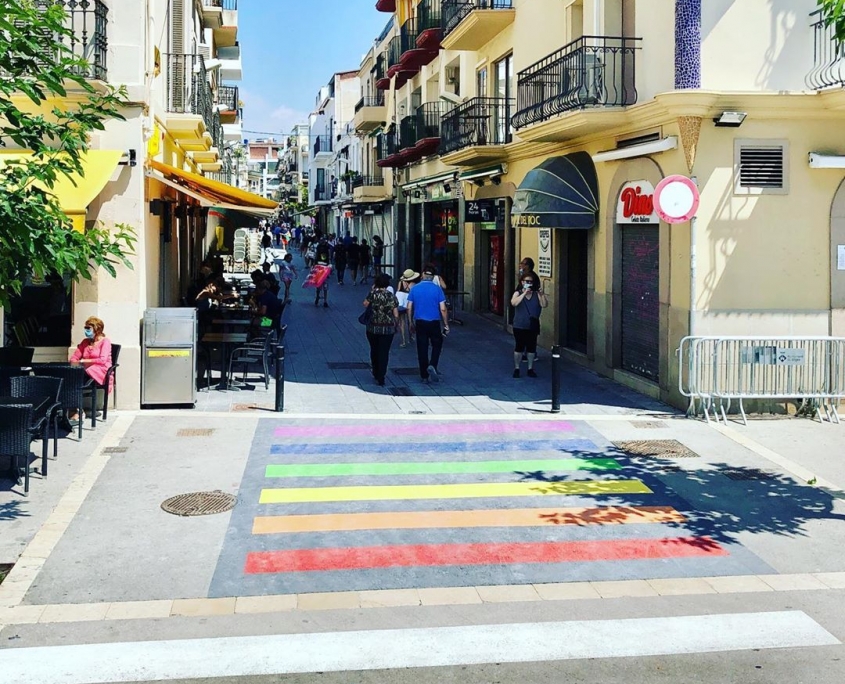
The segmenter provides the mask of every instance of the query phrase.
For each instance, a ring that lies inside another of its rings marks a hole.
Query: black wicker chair
[[[116,344],[111,345],[112,364],[107,371],[103,384],[99,384],[89,377],[85,387],[85,392],[90,394],[92,398],[92,427],[96,427],[97,397],[97,391],[102,389],[105,393],[103,408],[103,420],[107,420],[108,406],[108,387],[113,378],[114,386],[114,400],[116,404],[116,372],[119,365],[118,361],[122,345]]]
[[[10,367],[0,366],[0,396],[9,396],[11,392],[11,378],[27,374],[29,373],[18,367]]]
[[[24,480],[24,492],[27,496],[29,492],[30,481],[31,431],[33,407],[29,403],[19,405],[0,405],[0,455],[11,457],[11,468],[16,480],[20,485],[21,460],[23,460]]]
[[[63,382],[61,378],[29,376],[11,378],[11,392],[10,396],[24,400],[36,397],[50,397],[51,401],[41,410],[39,415],[34,416],[32,428],[33,434],[42,440],[42,476],[46,478],[48,469],[47,448],[52,426],[54,459],[57,458],[58,446],[58,419],[61,407],[60,396]]]
[[[69,410],[76,411],[80,417],[78,428],[78,438],[82,438],[82,421],[84,389],[89,377],[82,367],[65,364],[45,364],[33,366],[34,374],[39,377],[49,377],[63,379],[60,395],[61,409],[64,413]]]
[[[31,347],[0,347],[0,366],[27,367],[31,365],[35,350]]]

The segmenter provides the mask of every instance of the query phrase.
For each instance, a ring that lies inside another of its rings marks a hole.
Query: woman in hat
[[[411,269],[406,269],[403,273],[399,281],[396,296],[398,301],[399,321],[399,328],[402,340],[400,344],[401,349],[408,346],[408,340],[414,342],[414,337],[411,333],[407,313],[407,306],[408,294],[419,279],[421,275]]]

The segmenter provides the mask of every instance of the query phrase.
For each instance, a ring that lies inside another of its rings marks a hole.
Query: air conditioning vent
[[[211,60],[211,48],[209,45],[200,43],[198,46],[198,53],[206,60]]]
[[[787,146],[785,142],[777,141],[736,141],[735,161],[737,168],[737,177],[736,192],[743,194],[766,193],[785,194],[788,190]]]

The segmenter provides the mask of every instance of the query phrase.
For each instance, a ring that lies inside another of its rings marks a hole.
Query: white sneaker
[[[431,365],[427,366],[427,371],[430,379],[434,382],[439,382],[440,378],[439,378],[437,370]]]

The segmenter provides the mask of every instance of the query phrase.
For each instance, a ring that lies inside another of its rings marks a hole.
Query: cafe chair
[[[82,367],[73,366],[69,364],[38,364],[33,367],[34,374],[39,377],[51,377],[63,379],[60,395],[61,411],[64,416],[70,410],[76,411],[81,417],[83,412],[84,392],[85,386],[89,378],[85,371]],[[82,439],[82,419],[78,425],[78,439]]]
[[[107,420],[109,397],[108,389],[110,382],[113,382],[113,405],[116,406],[116,394],[117,390],[116,371],[119,366],[118,362],[122,345],[112,343],[111,348],[112,364],[107,371],[103,384],[100,384],[89,378],[84,388],[84,393],[92,397],[92,427],[96,427],[96,414],[97,410],[96,403],[98,390],[103,390],[105,394],[104,399],[102,420]]]
[[[14,473],[17,484],[20,484],[21,462],[23,460],[24,482],[24,494],[28,496],[30,485],[30,475],[31,439],[30,426],[32,422],[33,408],[31,404],[17,404],[13,405],[0,405],[0,456],[11,457],[11,469]]]
[[[27,372],[18,367],[7,366],[9,367],[0,366],[0,396],[9,396],[11,389],[11,378],[28,374]]]
[[[0,347],[0,366],[8,366],[20,368],[30,366],[33,358],[35,349],[32,347]]]
[[[50,397],[49,403],[34,416],[30,430],[32,435],[42,440],[42,476],[47,477],[47,449],[52,426],[53,444],[53,458],[57,459],[58,443],[58,418],[61,406],[60,399],[62,380],[58,378],[29,376],[11,378],[11,396],[25,401],[29,399],[44,397]]]
[[[265,389],[269,389],[269,382],[270,378],[269,367],[273,348],[275,345],[276,336],[275,331],[271,331],[266,336],[260,346],[256,344],[249,344],[245,346],[237,348],[232,352],[229,362],[229,377],[232,377],[232,372],[233,366],[239,365],[243,366],[243,380],[246,381],[247,366],[260,365],[263,370],[263,377]]]

